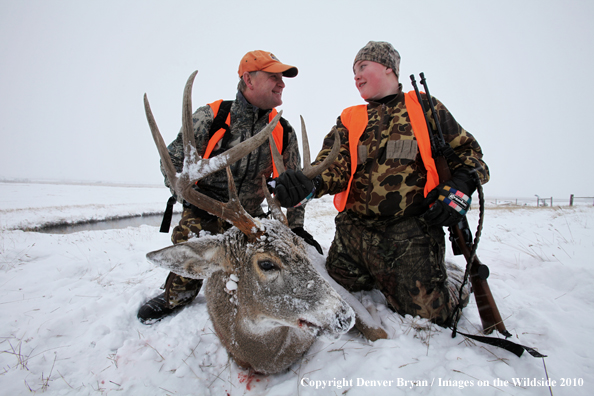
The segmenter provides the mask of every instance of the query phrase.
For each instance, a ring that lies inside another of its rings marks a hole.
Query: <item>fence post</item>
[[[572,194],[570,195],[569,206],[573,206],[573,204],[574,194]]]

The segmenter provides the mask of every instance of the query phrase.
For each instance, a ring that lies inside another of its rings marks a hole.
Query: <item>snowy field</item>
[[[593,286],[594,210],[592,206],[517,207],[488,205],[478,256],[491,268],[489,283],[505,323],[516,343],[531,346],[549,357],[542,359],[525,354],[520,358],[502,349],[468,341],[460,335],[452,339],[450,331],[410,317],[403,318],[387,309],[379,292],[357,295],[380,321],[391,339],[368,343],[353,329],[336,341],[318,340],[302,360],[293,365],[289,371],[280,375],[250,377],[230,360],[212,330],[202,292],[191,306],[152,326],[141,325],[135,317],[140,304],[157,293],[168,272],[147,262],[145,253],[170,245],[169,236],[148,225],[118,229],[59,234],[27,232],[49,224],[72,223],[162,212],[169,194],[165,188],[8,183],[0,184],[0,395],[46,394],[51,395],[383,395],[407,394],[422,395],[591,395],[594,384],[594,299]],[[329,198],[310,202],[306,216],[306,229],[314,235],[327,253],[333,237],[335,211]],[[473,297],[459,325],[460,332],[479,333],[480,320]],[[476,227],[477,213],[476,209],[468,216],[473,231]],[[462,264],[460,257],[449,258]]]

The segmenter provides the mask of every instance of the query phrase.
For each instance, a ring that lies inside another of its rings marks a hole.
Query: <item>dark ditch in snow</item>
[[[118,217],[111,218],[104,220],[91,220],[74,223],[67,223],[49,224],[39,228],[26,230],[51,234],[68,234],[85,231],[95,231],[117,229],[124,229],[130,227],[138,227],[145,225],[160,227],[163,215],[161,214],[145,214],[145,215]],[[181,217],[180,213],[174,213],[172,218],[170,231],[178,223]]]

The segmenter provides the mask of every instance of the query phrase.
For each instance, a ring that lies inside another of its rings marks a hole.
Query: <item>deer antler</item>
[[[311,161],[310,150],[307,133],[303,117],[300,116],[301,121],[302,139],[304,163],[303,172],[304,175],[311,180],[315,177],[320,174],[331,165],[339,154],[340,146],[340,137],[337,130],[334,129],[335,140],[331,151],[327,157],[319,164],[313,167],[311,165]],[[279,173],[283,173],[285,169],[280,152],[278,150],[274,141],[271,136],[269,139],[272,150],[273,161]]]
[[[340,137],[338,131],[334,128],[334,133],[335,137],[332,149],[328,156],[319,164],[314,167],[311,166],[311,162],[310,149],[304,119],[300,115],[301,121],[303,153],[303,162],[304,160],[303,174],[310,180],[320,174],[332,164],[338,155],[340,150]],[[265,178],[263,178],[263,188],[265,192],[267,201],[273,216],[283,223],[288,224],[287,220],[282,211],[281,206],[276,197],[273,198],[268,192]],[[282,157],[272,137],[269,140],[271,148],[273,160],[279,174],[285,172],[285,168],[283,162]]]
[[[172,188],[186,201],[214,215],[230,222],[245,234],[252,240],[263,234],[258,223],[245,210],[240,203],[229,166],[246,155],[253,151],[268,139],[281,116],[282,111],[259,133],[236,146],[215,157],[208,159],[201,158],[196,149],[192,119],[192,106],[191,95],[192,87],[197,71],[189,76],[184,90],[182,116],[182,133],[184,149],[184,163],[182,172],[178,174],[172,162],[167,148],[160,133],[151,110],[146,93],[144,97],[144,101],[146,116],[166,174]],[[229,201],[224,203],[207,196],[195,190],[194,186],[198,180],[227,167],[227,174],[229,186]]]

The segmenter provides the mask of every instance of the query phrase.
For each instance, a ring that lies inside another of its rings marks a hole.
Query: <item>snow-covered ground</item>
[[[64,222],[75,222],[161,212],[169,195],[165,188],[44,184],[0,183],[0,394],[7,395],[38,393],[65,395],[123,394],[128,395],[388,395],[399,394],[440,395],[589,395],[594,384],[594,318],[593,268],[594,238],[594,208],[590,206],[558,206],[542,208],[488,205],[478,256],[491,268],[489,283],[508,330],[515,342],[536,348],[548,358],[534,358],[526,353],[520,358],[504,350],[470,341],[420,319],[398,316],[385,307],[382,296],[375,292],[357,295],[390,334],[390,339],[368,343],[354,329],[335,341],[319,340],[301,361],[281,375],[250,377],[235,365],[213,333],[202,292],[191,306],[152,326],[144,326],[135,319],[138,307],[157,292],[168,272],[145,261],[146,252],[170,245],[169,236],[148,225],[118,229],[61,234],[19,231]],[[309,203],[305,225],[327,252],[333,237],[335,211],[329,198]],[[480,319],[473,298],[459,325],[461,332],[479,333]],[[476,228],[477,210],[468,215],[472,229]],[[462,264],[460,257],[449,258]]]

